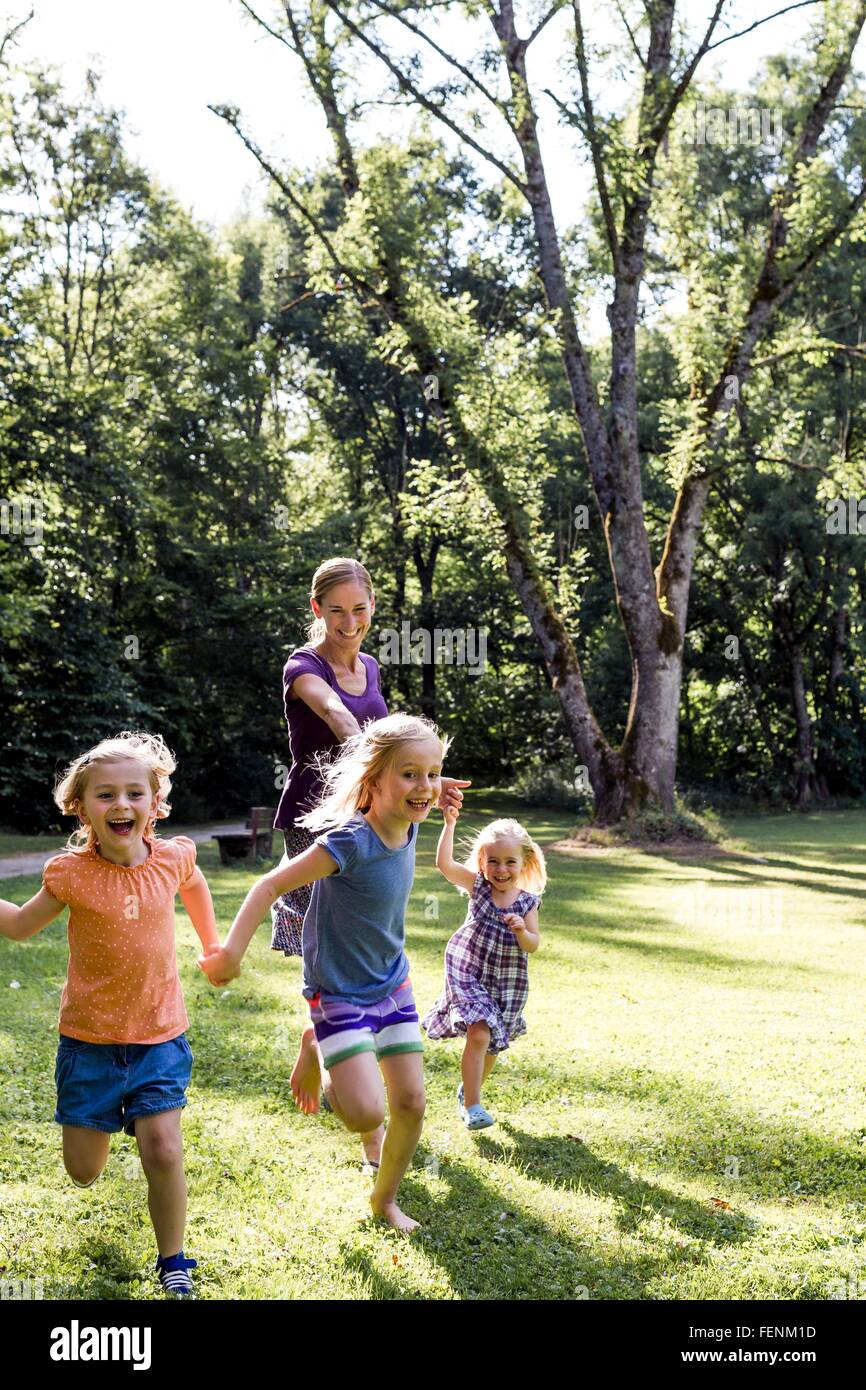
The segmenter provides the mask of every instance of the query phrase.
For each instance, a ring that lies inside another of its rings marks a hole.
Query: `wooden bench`
[[[277,807],[252,807],[246,822],[248,829],[244,831],[222,833],[211,837],[218,842],[221,863],[225,865],[248,863],[254,864],[258,858],[268,859],[272,858],[273,823]]]

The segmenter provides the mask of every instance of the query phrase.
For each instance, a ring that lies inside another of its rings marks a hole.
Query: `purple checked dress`
[[[294,857],[314,843],[315,834],[295,824],[296,818],[312,808],[320,798],[322,785],[315,759],[317,754],[328,753],[339,747],[340,742],[326,723],[301,698],[289,699],[289,693],[296,678],[303,674],[314,674],[326,681],[361,727],[372,720],[384,717],[389,713],[382,694],[378,663],[374,658],[362,652],[359,657],[368,674],[365,692],[356,696],[342,689],[330,664],[310,647],[300,647],[291,654],[283,670],[284,702],[292,763],[275,818],[275,828],[283,830],[287,857]],[[288,955],[301,955],[301,932],[303,919],[310,902],[312,886],[305,886],[281,897],[272,908],[272,948]]]
[[[522,890],[509,908],[500,909],[493,904],[490,885],[479,871],[473,885],[466,921],[450,939],[445,950],[445,988],[439,999],[420,1022],[431,1039],[465,1035],[469,1023],[486,1022],[491,1034],[488,1053],[498,1053],[508,1048],[511,1040],[526,1032],[526,1025],[522,1015],[528,996],[527,954],[503,919],[508,913],[523,916],[540,902],[539,896]]]

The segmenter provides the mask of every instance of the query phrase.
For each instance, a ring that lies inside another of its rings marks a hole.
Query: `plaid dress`
[[[272,931],[271,949],[282,952],[287,956],[295,955],[302,956],[302,929],[303,919],[310,902],[312,891],[312,883],[296,889],[278,898],[271,907]],[[293,827],[283,832],[287,858],[293,858],[307,849],[315,842],[315,834],[301,827]]]
[[[510,907],[501,910],[493,904],[490,886],[482,874],[478,872],[472,891],[466,921],[450,939],[445,950],[445,989],[437,1002],[424,1017],[421,1025],[431,1039],[466,1035],[468,1023],[486,1022],[492,1034],[487,1052],[495,1054],[507,1049],[509,1042],[527,1031],[522,1012],[528,996],[527,954],[520,946],[514,934],[502,919],[507,913],[523,916],[540,902],[539,896],[522,890]]]

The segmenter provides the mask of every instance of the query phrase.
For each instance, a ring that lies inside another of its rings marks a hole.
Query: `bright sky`
[[[22,57],[49,62],[60,67],[71,90],[78,90],[87,67],[95,64],[103,72],[102,93],[107,102],[127,110],[131,146],[143,163],[202,219],[218,225],[246,206],[260,207],[264,191],[256,166],[233,132],[207,109],[209,101],[239,106],[246,127],[277,161],[310,165],[330,156],[331,148],[318,107],[292,53],[251,23],[236,0],[54,0],[32,0],[37,15],[23,33],[18,51]],[[744,85],[767,51],[795,50],[814,9],[809,6],[777,19],[750,35],[722,47],[717,58],[724,80]],[[586,192],[588,171],[583,159],[576,159],[569,137],[556,123],[551,102],[545,98],[545,155],[559,223],[576,219]],[[532,54],[538,86],[552,82],[565,48],[566,13],[551,22]],[[732,32],[783,7],[791,0],[731,0]],[[710,0],[686,0],[684,10],[696,25],[711,8]],[[27,0],[6,0],[6,14],[21,19],[31,7]],[[591,28],[608,9],[597,4],[586,6]],[[275,12],[274,0],[258,0],[257,11],[269,19]],[[401,120],[397,112],[384,112],[375,119]],[[374,91],[385,85],[379,68]]]

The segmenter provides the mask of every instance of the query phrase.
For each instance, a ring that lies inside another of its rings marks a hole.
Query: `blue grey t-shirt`
[[[337,872],[314,883],[310,904],[304,918],[302,938],[304,978],[303,994],[309,998],[318,993],[359,1005],[372,1004],[388,996],[407,976],[410,968],[404,950],[405,914],[414,875],[418,825],[410,824],[407,844],[394,850],[385,845],[360,812],[343,826],[329,830],[315,840],[337,861]]]

